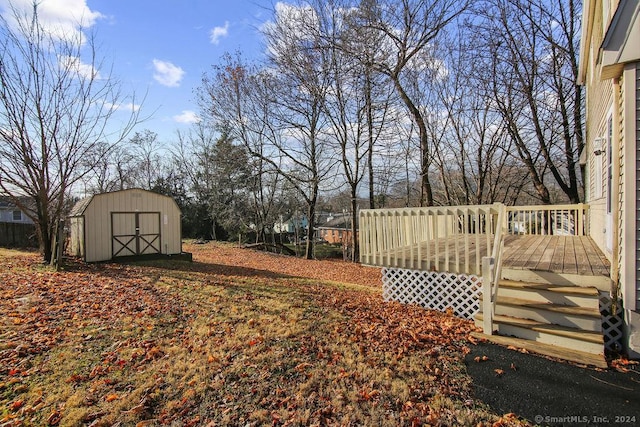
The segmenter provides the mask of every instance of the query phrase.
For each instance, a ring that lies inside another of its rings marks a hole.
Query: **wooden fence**
[[[37,247],[36,229],[33,224],[18,223],[0,222],[0,246],[7,247]]]

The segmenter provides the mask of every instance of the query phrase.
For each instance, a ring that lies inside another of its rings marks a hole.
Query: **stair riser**
[[[584,276],[569,274],[562,274],[542,271],[507,269],[502,269],[502,278],[506,280],[523,281],[523,282],[564,286],[594,287],[602,291],[611,291],[611,278],[604,276]]]
[[[549,311],[541,309],[531,308],[522,306],[502,305],[499,302],[494,310],[497,315],[505,315],[525,319],[530,319],[539,322],[564,326],[590,331],[600,332],[602,328],[602,322],[600,317],[596,317],[579,316]]]
[[[498,292],[499,296],[509,297],[529,300],[544,303],[549,303],[598,308],[599,302],[598,297],[593,297],[577,295],[569,295],[556,292],[541,290],[500,287]]]
[[[604,343],[597,343],[587,342],[566,337],[540,332],[505,324],[494,324],[494,330],[497,330],[501,335],[514,336],[521,338],[553,345],[561,347],[574,349],[580,351],[600,355],[604,353]]]

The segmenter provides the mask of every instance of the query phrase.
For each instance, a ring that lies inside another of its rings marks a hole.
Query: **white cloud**
[[[98,19],[105,18],[102,14],[89,8],[86,0],[39,0],[38,5],[38,15],[39,21],[43,28],[55,38],[59,39],[84,41],[85,37],[82,30],[93,26]],[[3,16],[15,29],[28,24],[33,14],[33,0],[0,0],[0,8]],[[12,11],[12,6],[16,11],[20,19],[20,23]]]
[[[63,69],[71,70],[76,73],[80,77],[92,80],[100,79],[101,78],[98,70],[91,64],[83,63],[81,59],[77,57],[69,56],[60,56],[58,59],[59,66]]]
[[[179,123],[190,124],[197,123],[201,120],[195,112],[190,110],[183,110],[181,114],[173,116],[173,120]]]
[[[153,76],[156,81],[161,84],[168,87],[178,87],[185,73],[183,69],[175,65],[170,62],[156,59],[153,59],[153,64],[155,72]]]
[[[230,22],[226,21],[223,27],[218,26],[213,28],[210,33],[210,42],[215,45],[218,45],[222,37],[226,37],[228,35],[229,23]]]
[[[314,34],[319,25],[319,19],[312,7],[308,6],[297,6],[282,2],[277,2],[275,6],[275,13],[274,20],[265,22],[261,27],[262,33],[275,35],[275,37],[268,37],[270,43],[267,47],[267,51],[274,56],[281,56],[297,43],[305,41],[313,40]],[[279,36],[284,33],[286,36]]]
[[[140,109],[141,105],[137,104],[129,103],[121,103],[115,104],[105,101],[104,101],[102,105],[102,107],[108,110],[117,111],[121,111],[136,112]]]

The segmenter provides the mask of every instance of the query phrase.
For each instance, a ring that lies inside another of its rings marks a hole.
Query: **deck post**
[[[494,257],[482,257],[482,276],[483,298],[482,302],[483,324],[483,332],[488,335],[493,335],[493,290],[492,292]]]

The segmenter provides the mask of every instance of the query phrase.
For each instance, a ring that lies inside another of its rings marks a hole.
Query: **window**
[[[22,221],[22,212],[19,210],[14,210],[12,213],[13,217],[13,221]]]

